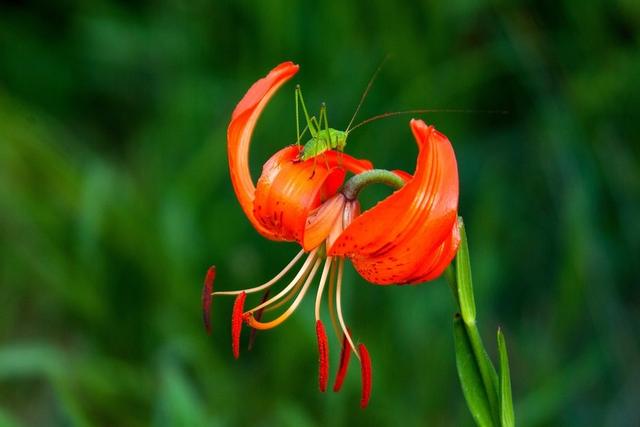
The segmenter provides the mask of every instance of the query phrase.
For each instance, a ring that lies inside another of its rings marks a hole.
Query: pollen
[[[202,291],[202,303],[203,323],[207,334],[211,334],[211,306],[212,300],[213,286],[216,274],[216,266],[211,266],[208,270],[206,274]]]
[[[328,342],[326,334],[325,329],[321,320],[316,320],[316,330],[318,343],[319,359],[319,387],[321,392],[325,392],[327,387],[328,381],[329,360],[328,357]]]
[[[351,348],[347,339],[347,335],[343,335],[339,366],[334,385],[333,390],[334,392],[338,392],[341,388],[348,369],[351,353]]]
[[[360,404],[362,409],[367,408],[371,394],[371,388],[372,384],[371,377],[371,363],[369,354],[364,344],[359,344],[359,351],[361,364],[362,386],[361,402]]]
[[[244,304],[246,297],[246,293],[242,291],[236,298],[233,306],[231,327],[232,329],[232,346],[233,354],[236,359],[239,357],[239,352],[240,338],[243,321],[243,312]]]

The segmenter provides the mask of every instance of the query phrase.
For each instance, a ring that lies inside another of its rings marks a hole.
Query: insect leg
[[[314,128],[312,120],[316,118],[309,116],[302,94],[300,85],[297,85],[295,90],[296,92],[296,100],[299,101],[302,106],[306,121],[312,137],[317,137],[317,130],[320,128]],[[297,102],[296,105],[297,108]]]
[[[323,102],[320,109],[319,118],[320,123],[324,122],[327,140],[326,144],[327,144],[326,148],[323,152],[323,156],[327,169],[329,168],[328,160],[326,154],[326,149],[327,150],[335,148],[333,142],[331,138],[331,134],[329,130],[327,114],[327,108],[325,103]]]
[[[301,134],[300,134],[299,113],[299,93],[300,85],[296,86],[296,90],[294,91],[295,101],[296,126],[296,134],[297,136],[296,145],[300,145]]]

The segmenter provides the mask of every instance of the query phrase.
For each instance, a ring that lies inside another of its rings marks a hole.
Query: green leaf
[[[456,270],[458,290],[458,298],[463,319],[466,324],[470,324],[475,323],[476,317],[476,313],[471,272],[467,239],[464,224],[462,217],[458,217],[458,223],[461,240],[459,248],[456,257]]]
[[[502,427],[513,427],[515,424],[515,419],[512,399],[510,374],[507,350],[504,336],[500,328],[498,328],[497,335],[497,339],[499,352],[500,370],[500,407],[501,423]]]
[[[474,353],[460,314],[456,313],[454,317],[454,342],[456,357],[456,364],[463,393],[469,409],[477,425],[481,427],[490,426],[494,426],[489,401]]]
[[[476,362],[478,365],[484,385],[491,407],[495,422],[498,423],[500,410],[499,405],[499,396],[498,394],[499,382],[497,374],[493,364],[487,353],[478,330],[476,323],[468,324],[463,322],[468,336],[471,347],[474,353]]]
[[[489,358],[484,346],[476,324],[476,309],[475,305],[467,237],[462,217],[458,217],[458,223],[461,240],[459,248],[456,256],[456,268],[455,266],[458,295],[458,301],[467,335],[477,363],[490,405],[495,422],[497,423],[499,419],[499,411],[498,378],[494,366]]]

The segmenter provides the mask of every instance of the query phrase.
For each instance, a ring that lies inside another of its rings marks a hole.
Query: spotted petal
[[[420,120],[412,120],[410,124],[419,149],[416,171],[404,186],[354,220],[338,239],[329,252],[330,256],[346,256],[351,258],[357,271],[368,281],[378,284],[399,284],[416,283],[432,279],[440,275],[454,256],[459,242],[457,223],[458,187],[457,164],[452,146],[445,136]]]

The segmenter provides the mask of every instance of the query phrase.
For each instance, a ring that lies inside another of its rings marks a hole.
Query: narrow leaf
[[[499,382],[497,374],[493,364],[488,355],[481,338],[476,323],[468,324],[463,322],[469,341],[477,363],[490,405],[495,423],[499,423],[499,416],[500,412],[498,391],[499,387]]]
[[[476,319],[476,310],[474,298],[470,264],[468,246],[466,233],[462,217],[458,217],[458,223],[461,239],[459,248],[456,257],[456,274],[458,289],[458,298],[463,319],[466,324],[474,323]]]
[[[460,314],[454,315],[454,342],[456,357],[456,364],[463,393],[469,409],[477,425],[481,427],[486,427],[494,426],[492,418],[490,406],[481,375],[475,358],[474,353]]]
[[[499,352],[500,370],[500,407],[501,423],[502,427],[514,427],[515,423],[515,419],[512,399],[510,374],[507,349],[504,336],[500,328],[498,328],[497,339]]]

